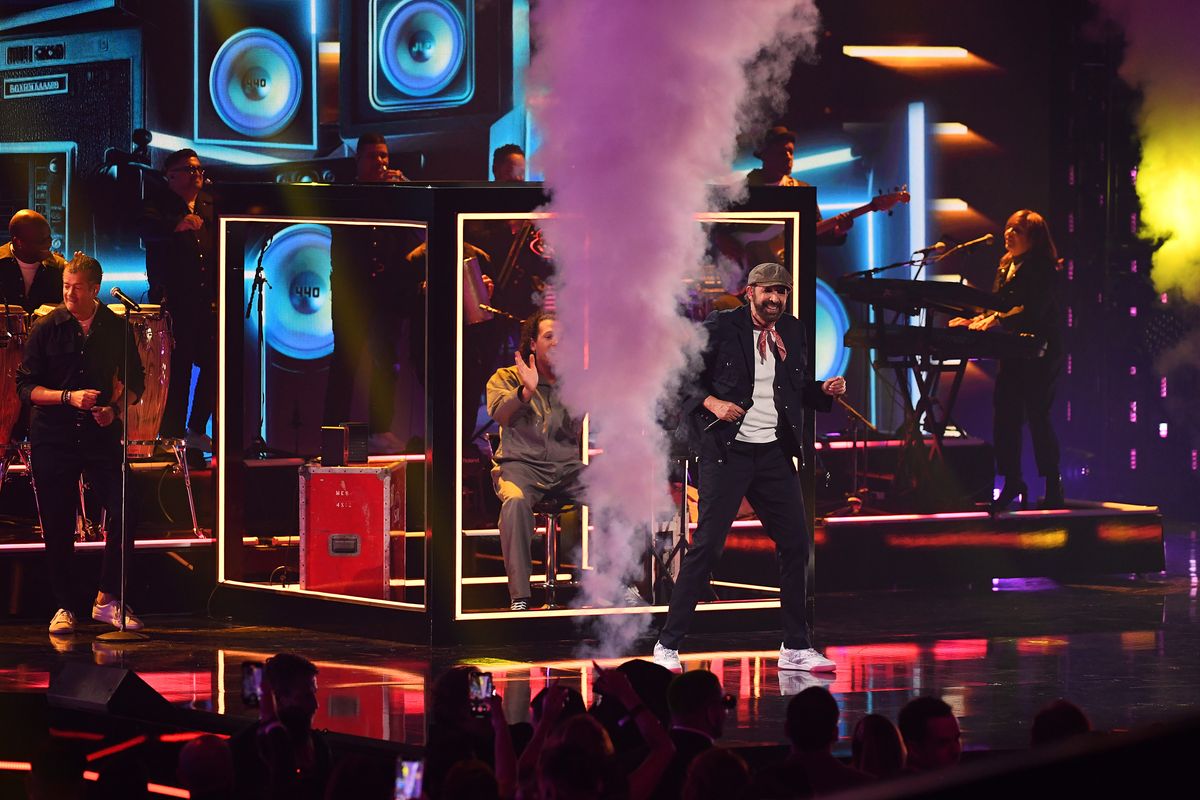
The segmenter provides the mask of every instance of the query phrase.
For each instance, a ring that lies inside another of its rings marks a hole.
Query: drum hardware
[[[182,438],[156,438],[151,440],[140,440],[130,439],[127,443],[131,449],[136,446],[159,446],[171,453],[175,459],[175,464],[170,468],[173,473],[182,475],[184,482],[192,525],[193,534],[198,538],[205,538],[205,532],[199,527],[190,475],[190,470],[188,465],[186,440]]]

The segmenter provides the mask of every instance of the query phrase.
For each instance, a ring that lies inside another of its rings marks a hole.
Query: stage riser
[[[129,605],[140,613],[203,613],[206,601],[215,583],[215,551],[211,546],[174,549],[138,549],[131,564],[128,589]],[[9,553],[0,558],[0,586],[4,586],[2,615],[7,618],[50,618],[57,604],[50,590],[44,551]],[[102,550],[77,551],[72,564],[72,584],[77,587],[74,610],[80,615],[90,607],[95,595],[102,562]]]
[[[1090,512],[1053,514],[1005,514],[993,520],[985,516],[962,519],[919,518],[913,520],[835,521],[818,528],[815,566],[819,593],[858,589],[917,588],[935,586],[989,585],[992,578],[1029,577],[1067,578],[1099,575],[1161,572],[1164,568],[1162,520],[1157,512],[1096,515]]]

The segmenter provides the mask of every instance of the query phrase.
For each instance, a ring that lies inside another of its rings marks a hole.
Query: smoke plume
[[[544,144],[535,156],[552,198],[545,234],[555,254],[559,344],[556,368],[567,405],[590,414],[594,443],[605,452],[589,468],[586,481],[596,529],[590,543],[595,568],[584,575],[585,605],[621,605],[625,585],[642,574],[649,524],[669,514],[672,506],[667,489],[667,447],[658,420],[664,401],[672,394],[703,344],[697,327],[676,313],[686,277],[696,274],[705,249],[695,213],[710,207],[709,184],[728,179],[735,142],[742,124],[760,130],[780,108],[795,57],[812,53],[818,17],[812,0],[649,2],[642,0],[542,0],[532,18],[537,51],[530,70]],[[623,653],[648,622],[648,616],[612,614],[602,617],[602,651]]]
[[[1144,237],[1166,240],[1153,256],[1152,278],[1158,291],[1179,290],[1189,302],[1200,303],[1200,225],[1196,221],[1195,209],[1200,205],[1200,104],[1196,100],[1200,76],[1200,49],[1196,45],[1196,32],[1200,30],[1200,3],[1189,0],[1102,0],[1102,4],[1126,31],[1126,55],[1120,73],[1127,82],[1140,88],[1144,96],[1138,122],[1142,143],[1142,158],[1137,177],[1137,189],[1142,207],[1141,223]]]

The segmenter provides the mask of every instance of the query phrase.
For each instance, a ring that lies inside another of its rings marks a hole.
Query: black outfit
[[[296,772],[290,758],[290,734],[279,724],[272,725],[257,721],[232,737],[230,743],[235,775],[234,798],[261,800],[323,800],[332,770],[332,755],[328,742],[320,732],[311,730],[314,762],[310,771]]]
[[[30,425],[31,461],[43,526],[52,589],[61,609],[73,607],[69,566],[74,548],[75,509],[78,503],[77,481],[82,472],[107,511],[107,535],[99,590],[116,595],[120,593],[122,422],[118,419],[105,428],[96,424],[91,413],[66,405],[33,405]],[[18,373],[18,387],[22,401],[32,406],[31,393],[36,386],[54,390],[100,389],[97,406],[110,405],[115,378],[122,381],[135,398],[144,391],[144,376],[135,341],[125,321],[100,303],[86,338],[80,324],[65,307],[59,307],[35,324],[25,345],[22,365]],[[132,553],[136,524],[136,499],[127,495],[126,558]]]
[[[332,226],[330,291],[332,327],[334,337],[324,409],[324,424],[333,425],[348,421],[355,378],[367,368],[368,420],[370,434],[390,432],[394,413],[397,342],[400,324],[405,317],[409,320],[412,349],[415,372],[423,381],[424,321],[423,269],[407,258],[422,240],[412,229],[389,226]]]
[[[669,735],[675,748],[675,753],[652,795],[652,800],[675,800],[681,796],[689,766],[700,755],[713,747],[714,743],[711,737],[696,731],[677,728],[671,728]]]
[[[806,623],[806,570],[810,540],[801,484],[791,458],[802,458],[804,408],[829,410],[833,402],[808,375],[806,336],[803,323],[785,312],[775,325],[787,351],[786,361],[775,360],[774,397],[778,422],[775,441],[762,444],[735,440],[743,421],[719,422],[701,405],[708,394],[743,405],[752,397],[758,355],[754,345],[755,333],[748,305],[737,309],[713,312],[704,322],[709,342],[703,358],[704,367],[694,390],[686,399],[684,411],[691,415],[699,452],[699,520],[691,547],[685,552],[672,596],[668,618],[659,636],[660,641],[666,648],[679,649],[696,605],[721,554],[728,533],[743,497],[749,501],[780,556],[781,605],[786,649],[804,649],[811,646]]]
[[[1029,256],[1008,280],[1007,267],[1003,263],[997,273],[994,290],[1001,298],[1023,308],[1020,312],[1001,319],[1004,330],[1033,334],[1046,339],[1046,353],[1040,358],[1000,358],[994,389],[994,413],[993,436],[997,473],[1019,481],[1021,475],[1022,425],[1028,422],[1039,474],[1045,477],[1056,477],[1059,472],[1060,449],[1050,418],[1057,380],[1062,368],[1063,355],[1062,316],[1058,295],[1058,276],[1055,263],[1048,259]]]
[[[56,305],[61,303],[63,298],[62,275],[65,261],[55,253],[41,263],[27,293],[25,287],[24,278],[10,242],[0,247],[0,303],[21,306],[26,313],[31,313],[42,304]]]
[[[174,342],[171,358],[169,387],[160,431],[163,436],[182,437],[186,431],[203,434],[214,411],[216,398],[217,338],[217,242],[212,197],[205,191],[199,192],[191,212],[183,199],[169,190],[146,202],[138,227],[146,248],[146,260],[151,302],[161,304],[169,311]],[[176,226],[189,212],[198,215],[204,222],[199,230],[175,231]],[[189,417],[188,406],[193,364],[200,368]]]

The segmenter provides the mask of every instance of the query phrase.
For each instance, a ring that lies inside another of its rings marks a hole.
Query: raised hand
[[[536,394],[539,379],[539,375],[536,363],[536,355],[531,353],[527,363],[523,360],[519,350],[514,356],[515,365],[518,371],[518,375],[527,391],[527,396],[531,397]]]

